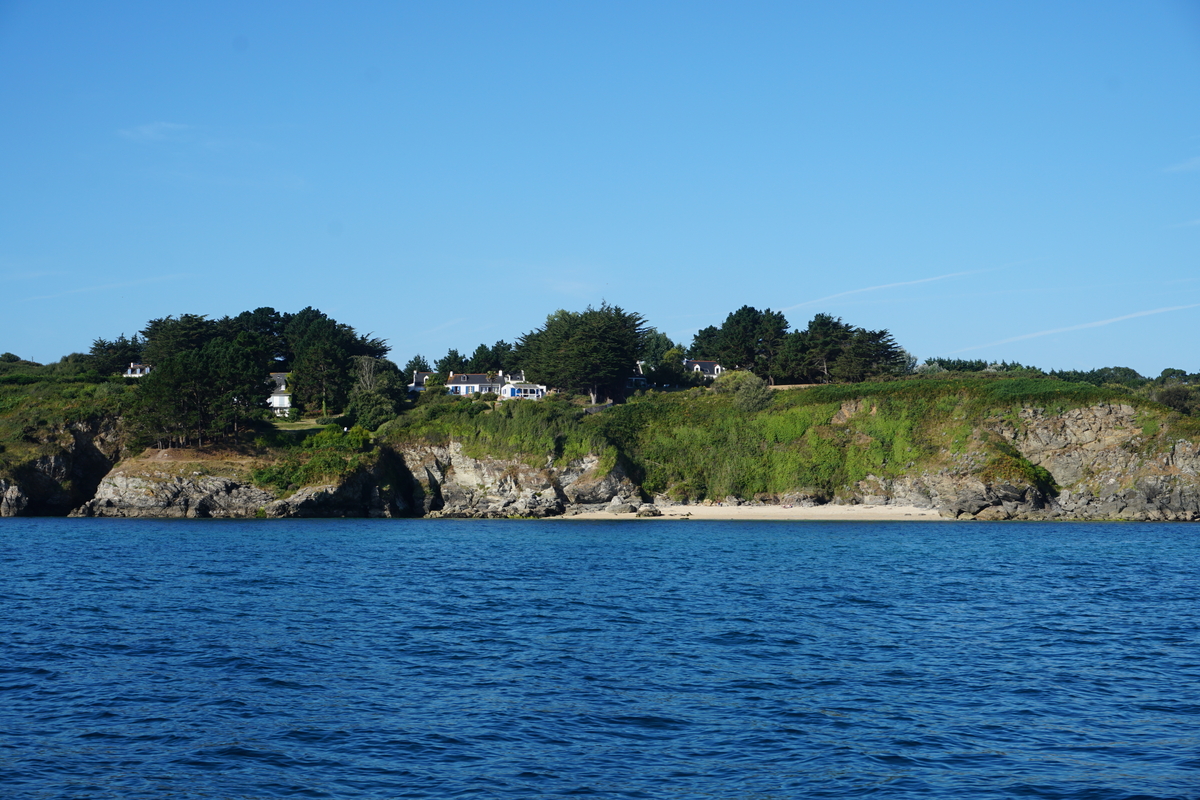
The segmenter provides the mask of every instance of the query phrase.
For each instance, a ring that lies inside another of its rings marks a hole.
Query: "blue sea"
[[[571,521],[334,520],[194,521],[7,519],[0,521],[0,789],[3,798],[855,798],[1200,798],[1200,526],[1181,524],[865,523],[740,523],[667,520]]]

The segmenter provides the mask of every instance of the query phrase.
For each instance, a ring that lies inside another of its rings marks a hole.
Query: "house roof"
[[[446,384],[481,384],[486,383],[491,384],[500,382],[499,376],[494,380],[489,380],[487,374],[483,373],[464,373],[462,374],[452,374],[448,379]]]

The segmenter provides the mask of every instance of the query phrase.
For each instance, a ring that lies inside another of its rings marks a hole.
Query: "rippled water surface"
[[[494,522],[358,520],[245,522],[5,519],[0,527],[0,796],[13,798],[552,797],[572,796],[697,798],[898,797],[1200,797],[1200,527],[1168,524],[722,523],[658,520]]]

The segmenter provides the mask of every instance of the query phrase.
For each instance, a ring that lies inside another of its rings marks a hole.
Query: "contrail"
[[[29,301],[61,298],[66,296],[84,293],[117,289],[191,277],[190,273],[182,273],[173,275],[159,276],[138,280],[70,289],[59,293],[24,298],[25,301]]]
[[[1200,303],[1188,305],[1169,307],[1138,312],[1109,319],[1022,335],[983,345],[968,347],[953,351],[949,354],[954,354],[996,346],[1018,341],[1054,334],[1102,326],[1135,318],[1164,313],[1200,307]]]
[[[779,310],[784,312],[807,306],[850,295],[884,289],[927,283],[955,277],[982,273],[990,270],[974,270],[954,273],[928,278],[911,281],[893,283],[857,289],[848,291],[801,303]]]

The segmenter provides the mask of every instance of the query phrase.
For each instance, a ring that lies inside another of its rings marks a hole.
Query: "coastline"
[[[598,510],[547,518],[555,520],[683,519],[725,521],[921,521],[946,520],[936,509],[896,505],[848,505],[827,504],[813,506],[756,505],[681,505],[660,507],[661,517],[638,517],[633,513],[615,514],[605,510]]]

